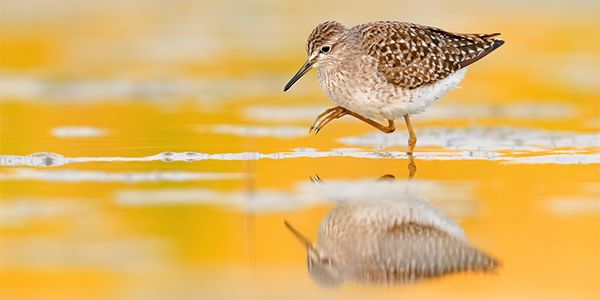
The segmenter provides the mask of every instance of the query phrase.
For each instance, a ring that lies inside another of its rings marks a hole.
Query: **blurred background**
[[[597,299],[600,294],[600,49],[600,5],[598,1],[341,1],[152,1],[0,0],[0,299],[215,299],[219,298],[282,299],[387,298],[391,297],[517,299]],[[337,20],[348,26],[376,20],[408,21],[466,33],[501,32],[506,45],[472,66],[460,87],[413,121],[419,140],[416,157],[418,192],[461,227],[470,243],[497,258],[503,266],[492,274],[460,274],[416,283],[381,287],[349,282],[334,290],[318,286],[306,271],[306,252],[282,224],[286,218],[314,241],[320,221],[346,196],[321,191],[310,182],[316,174],[326,182],[365,183],[391,173],[402,183],[407,176],[404,129],[387,137],[350,118],[334,121],[316,137],[306,134],[316,114],[333,105],[320,90],[312,71],[284,95],[283,86],[305,60],[305,38],[317,24],[327,20]]]

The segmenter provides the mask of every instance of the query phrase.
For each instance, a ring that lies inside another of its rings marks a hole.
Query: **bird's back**
[[[388,229],[385,235],[380,236],[376,247],[378,251],[367,257],[355,257],[354,259],[360,266],[355,269],[355,280],[383,284],[410,282],[430,278],[438,277],[451,273],[457,273],[470,271],[479,272],[489,272],[494,270],[498,267],[498,263],[494,258],[471,246],[466,241],[451,236],[447,233],[432,226],[422,225],[414,223],[402,223]]]
[[[436,83],[463,68],[477,61],[501,46],[504,42],[496,38],[499,34],[465,34],[451,33],[438,28],[403,22],[380,21],[358,25],[349,29],[348,35],[353,37],[364,53],[376,59],[378,72],[391,84],[400,88],[415,89],[425,85]]]

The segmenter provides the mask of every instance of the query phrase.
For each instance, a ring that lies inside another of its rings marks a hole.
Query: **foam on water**
[[[41,152],[23,156],[19,155],[0,155],[0,166],[31,166],[40,167],[59,166],[72,163],[95,162],[136,162],[159,161],[169,162],[176,161],[184,161],[189,162],[211,160],[221,160],[228,161],[233,160],[242,161],[266,159],[273,159],[331,157],[381,158],[399,158],[406,157],[406,154],[402,152],[363,152],[352,149],[335,149],[331,151],[318,152],[310,149],[303,151],[268,153],[250,152],[213,154],[193,152],[162,152],[156,155],[139,157],[66,157],[57,153],[47,152]]]
[[[587,147],[600,147],[600,133],[583,133],[552,131],[506,127],[482,127],[450,128],[441,127],[437,128],[428,128],[417,130],[418,146],[435,146],[458,150],[518,150],[537,151],[565,147],[579,149]],[[354,146],[384,147],[405,146],[409,135],[402,130],[393,134],[384,134],[376,132],[371,132],[360,136],[340,138],[342,144]]]
[[[291,152],[264,153],[256,152],[225,153],[215,154],[192,152],[162,152],[153,156],[131,157],[67,157],[53,152],[43,152],[26,155],[0,155],[0,166],[18,166],[51,167],[75,163],[98,162],[139,162],[160,161],[167,162],[180,161],[191,162],[212,160],[227,161],[246,161],[268,159],[319,158],[334,157],[346,157],[370,159],[404,159],[408,157],[406,153],[397,151],[389,152],[364,151],[346,148],[329,151],[299,150]],[[600,153],[564,153],[551,155],[531,156],[526,157],[520,156],[512,156],[493,151],[461,151],[459,152],[423,152],[414,154],[417,159],[428,160],[476,160],[503,161],[517,163],[540,164],[589,164],[600,163]]]

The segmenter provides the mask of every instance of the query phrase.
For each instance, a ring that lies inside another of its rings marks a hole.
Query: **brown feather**
[[[374,22],[353,27],[349,30],[361,36],[363,42],[362,46],[368,54],[377,59],[379,72],[386,78],[389,83],[402,88],[414,89],[438,81],[484,57],[503,44],[503,40],[493,38],[500,33],[486,34],[461,34],[448,32],[438,28],[402,22]]]

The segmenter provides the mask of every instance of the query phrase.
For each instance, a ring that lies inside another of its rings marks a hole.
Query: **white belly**
[[[464,77],[467,69],[463,68],[444,79],[432,84],[413,89],[399,89],[386,82],[372,83],[345,95],[341,94],[332,95],[328,93],[334,102],[341,106],[368,118],[376,119],[380,120],[385,119],[397,120],[408,114],[408,115],[420,113],[424,111],[449,91],[455,88],[461,82]]]

